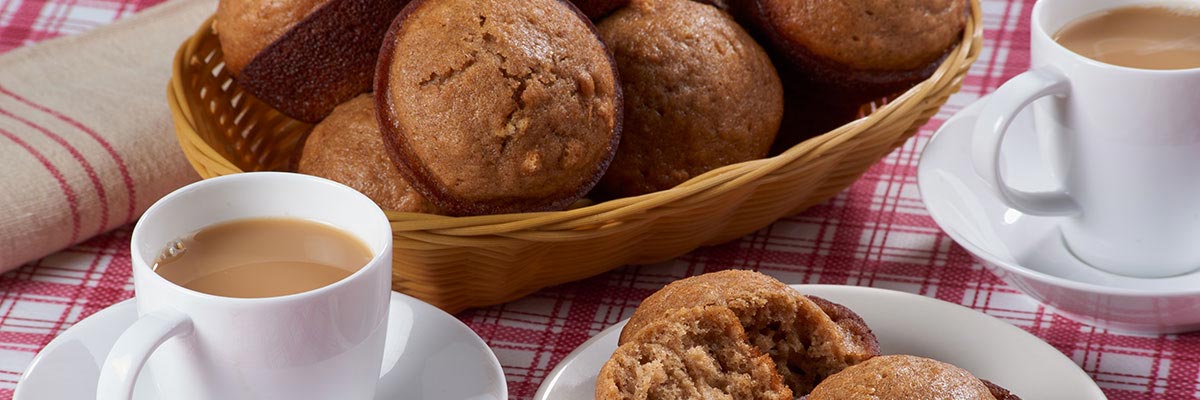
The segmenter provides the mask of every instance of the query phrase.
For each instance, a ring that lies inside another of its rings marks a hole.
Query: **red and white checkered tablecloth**
[[[529,399],[548,372],[569,352],[604,328],[630,315],[640,300],[668,282],[690,275],[728,268],[758,269],[789,283],[816,283],[873,286],[901,290],[962,304],[997,317],[1041,337],[1081,365],[1112,399],[1188,399],[1200,397],[1200,335],[1132,336],[1107,332],[1058,316],[988,272],[935,226],[920,201],[915,179],[918,154],[932,133],[945,119],[1028,66],[1029,15],[1033,1],[984,0],[986,48],[966,79],[962,92],[954,96],[918,136],[871,169],[861,180],[832,200],[734,242],[697,251],[662,265],[623,268],[582,282],[550,288],[509,304],[459,314],[494,349],[505,369],[512,399]],[[0,398],[10,398],[15,385],[35,354],[53,338],[92,313],[133,295],[130,279],[129,226],[0,276]],[[163,0],[0,0],[0,52],[59,36],[77,34],[128,16]]]

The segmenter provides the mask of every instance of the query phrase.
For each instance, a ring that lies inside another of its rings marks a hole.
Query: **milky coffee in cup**
[[[212,225],[174,241],[160,254],[153,267],[156,273],[174,283],[189,289],[218,296],[242,298],[273,297],[305,292],[332,284],[349,276],[372,260],[372,253],[365,244],[351,234],[329,225],[296,218],[252,218],[231,221]]]
[[[1163,70],[1200,68],[1200,9],[1192,10],[1174,7],[1140,5],[1115,8],[1085,16],[1070,23],[1058,31],[1054,38],[1058,43],[1079,54],[1104,63],[1134,68]]]
[[[1200,44],[1200,4],[1195,0],[1040,0],[1034,4],[1031,15],[1030,70],[1014,77],[988,96],[976,121],[971,148],[973,167],[1001,201],[1020,214],[1056,218],[1063,244],[1075,256],[1092,267],[1118,275],[1149,279],[1171,277],[1200,271],[1200,180],[1195,177],[1200,168],[1200,58],[1193,56]],[[1044,173],[1058,185],[1038,188],[1012,186],[1006,181],[1007,163],[1002,160],[1004,138],[1016,116],[1029,109],[1038,135],[1037,150],[1047,163]]]

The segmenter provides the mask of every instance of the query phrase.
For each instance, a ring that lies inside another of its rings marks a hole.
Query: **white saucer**
[[[1173,333],[1200,329],[1200,272],[1159,279],[1148,279],[1119,276],[1092,267],[1075,258],[1063,244],[1058,228],[1060,218],[1025,215],[1004,205],[974,172],[970,157],[971,134],[986,97],[966,108],[947,121],[926,146],[918,167],[918,184],[924,202],[932,217],[947,234],[1008,282],[1041,301],[1078,320],[1101,327],[1140,333]],[[1032,115],[1026,110],[1015,118],[1002,150],[1005,177],[1012,186],[1027,190],[1048,190],[1056,187],[1038,145]]]
[[[469,328],[451,315],[412,297],[393,292],[391,299],[388,332],[377,399],[450,400],[503,400],[508,398],[505,377],[497,358],[487,345]],[[138,317],[134,301],[127,300],[99,312],[76,324],[46,346],[35,358],[16,387],[14,400],[94,399],[100,366],[117,338]],[[169,398],[159,393],[151,373],[146,370],[139,378],[134,398],[143,400]],[[402,340],[403,335],[410,335],[407,343]]]
[[[819,296],[849,307],[863,318],[878,337],[883,354],[909,354],[933,358],[957,365],[982,378],[993,381],[1025,399],[1105,399],[1103,392],[1077,365],[1054,348],[1029,333],[989,316],[964,307],[908,293],[873,288],[830,285],[791,285],[802,293]],[[565,358],[546,378],[535,396],[534,400],[593,400],[595,382],[598,372],[616,348],[617,339],[626,321],[622,321],[594,336]]]

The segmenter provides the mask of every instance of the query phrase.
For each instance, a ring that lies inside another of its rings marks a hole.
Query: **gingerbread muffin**
[[[218,6],[216,25],[226,65],[240,86],[268,105],[291,117],[308,122],[320,121],[339,104],[370,89],[380,45],[390,23],[408,1],[404,0],[221,0]]]
[[[889,355],[877,357],[846,369],[825,379],[812,392],[806,400],[874,399],[973,400],[992,400],[996,398],[985,383],[968,372],[953,365],[930,359],[906,355]]]
[[[728,308],[716,305],[673,310],[645,327],[618,348],[602,368],[597,379],[595,398],[601,400],[763,399],[768,400],[792,400],[792,393],[781,381],[770,358],[746,342],[746,335],[737,318]]]
[[[411,184],[441,209],[455,216],[553,210],[564,208],[587,193],[603,174],[616,150],[621,132],[621,93],[616,68],[588,20],[564,0],[528,0],[517,7],[505,0],[418,0],[411,3],[396,19],[382,47],[375,84],[376,103],[388,153]]]
[[[571,0],[572,3],[585,15],[594,21],[601,19],[617,9],[623,7],[629,3],[629,0]]]
[[[322,177],[342,183],[366,195],[384,209],[404,212],[437,213],[437,209],[408,184],[386,153],[376,118],[373,97],[365,93],[339,106],[324,120],[315,126],[307,138],[298,162],[297,172]]]
[[[750,343],[773,359],[778,373],[796,396],[807,394],[824,378],[879,354],[877,339],[859,316],[846,308],[824,300],[806,297],[773,278],[753,271],[727,270],[683,279],[669,284],[643,301],[622,331],[620,343],[631,341],[640,331],[676,309],[706,305],[729,307],[738,318]]]
[[[789,75],[796,74],[796,78],[829,89],[828,94],[842,94],[851,102],[861,103],[902,90],[930,76],[946,53],[959,41],[966,22],[965,0],[730,0],[730,9],[760,40],[772,54],[790,91]]]
[[[807,87],[789,88],[785,92],[784,116],[778,133],[769,153],[771,155],[777,155],[808,139],[824,134],[859,118],[862,104],[857,101],[868,101],[864,99],[853,100],[832,98],[825,92]],[[839,94],[832,97],[842,96]]]
[[[598,26],[601,36],[612,51],[620,72],[625,99],[625,114],[623,138],[615,159],[599,186],[605,194],[619,197],[638,195],[671,188],[691,178],[720,167],[766,156],[778,129],[783,113],[783,91],[779,78],[766,53],[731,17],[712,6],[688,0],[634,0],[631,4],[601,21]]]
[[[237,77],[245,66],[258,54],[269,45],[277,40],[297,23],[331,0],[292,0],[288,1],[266,0],[220,0],[216,14],[216,22],[226,67],[233,76]]]

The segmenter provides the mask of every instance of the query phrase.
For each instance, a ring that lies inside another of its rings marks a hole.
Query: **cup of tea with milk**
[[[117,340],[100,373],[97,400],[130,400],[142,369],[148,367],[160,388],[170,388],[171,399],[373,399],[383,357],[391,292],[391,226],[383,211],[368,197],[342,184],[312,176],[271,171],[230,175],[197,182],[169,194],[150,207],[135,226],[131,241],[132,270],[139,318]]]
[[[1008,206],[1025,214],[1060,218],[1061,239],[1075,256],[1092,267],[1120,275],[1151,279],[1179,275],[1200,269],[1200,1],[1042,0],[1033,7],[1030,69],[1006,83],[990,96],[976,124],[971,149],[975,171]],[[1049,166],[1047,171],[1060,185],[1056,190],[1036,192],[1020,190],[1007,184],[1003,175],[1001,144],[1014,117],[1026,107],[1032,107],[1039,144]]]

